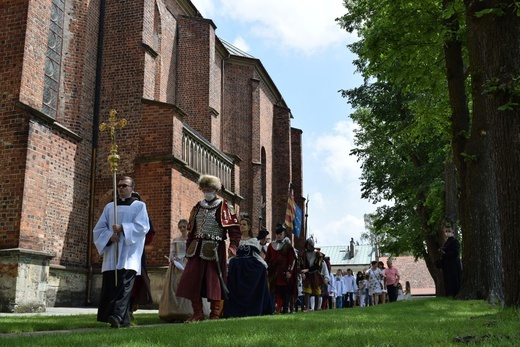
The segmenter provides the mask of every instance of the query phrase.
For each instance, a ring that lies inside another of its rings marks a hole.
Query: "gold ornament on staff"
[[[117,120],[117,111],[113,108],[109,113],[109,123],[102,123],[98,126],[100,131],[105,131],[106,129],[110,129],[111,142],[110,153],[108,160],[113,177],[113,191],[114,213],[114,225],[117,224],[117,173],[120,157],[117,152],[118,148],[116,141],[116,134],[115,130],[118,126],[122,128],[127,125],[127,120],[123,118],[124,119]],[[118,241],[115,245],[115,285],[117,286],[118,279],[117,278],[117,267],[119,254]]]

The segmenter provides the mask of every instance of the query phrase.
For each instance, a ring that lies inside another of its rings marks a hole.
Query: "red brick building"
[[[209,173],[220,177],[225,187],[224,197],[235,203],[238,210],[252,216],[257,231],[261,224],[270,230],[284,219],[288,184],[292,182],[297,203],[304,207],[302,165],[302,131],[291,127],[291,111],[259,59],[242,52],[215,35],[216,26],[210,19],[202,18],[190,0],[13,0],[0,5],[0,82],[0,140],[0,311],[16,312],[44,310],[46,306],[80,305],[96,301],[99,284],[100,259],[92,245],[91,232],[104,204],[111,199],[112,176],[107,160],[110,144],[109,133],[97,131],[99,124],[107,121],[110,110],[117,109],[119,118],[128,120],[128,126],[115,130],[120,158],[118,173],[132,175],[157,231],[153,244],[147,246],[147,259],[155,292],[160,291],[164,269],[164,256],[169,254],[171,240],[177,232],[177,221],[188,216],[190,209],[202,197],[196,183],[200,174]]]

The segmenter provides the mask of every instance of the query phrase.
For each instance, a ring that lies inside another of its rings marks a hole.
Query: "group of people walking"
[[[271,293],[268,288],[267,265],[261,254],[265,251],[260,238],[253,236],[252,221],[246,217],[239,221],[232,204],[216,195],[221,188],[221,181],[215,176],[202,175],[197,184],[205,197],[194,206],[188,220],[181,220],[178,225],[181,235],[173,240],[172,251],[169,259],[170,263],[158,314],[168,320],[198,321],[205,318],[216,319],[223,315],[231,317],[266,314],[272,314],[273,308]],[[136,292],[134,285],[145,269],[144,247],[151,225],[146,206],[140,199],[133,197],[136,182],[130,177],[120,177],[117,186],[117,200],[107,204],[93,231],[95,245],[103,260],[102,271],[103,277],[100,302],[98,310],[98,321],[107,322],[114,328],[129,326],[137,301],[131,292]],[[265,229],[260,235],[267,236]],[[226,302],[224,311],[221,305]]]
[[[319,296],[328,273],[323,254],[315,250],[313,239],[307,240],[305,253],[299,257],[289,238],[284,225],[280,224],[276,227],[274,241],[266,245],[268,231],[263,229],[253,234],[251,218],[243,217],[239,220],[232,204],[216,195],[221,188],[221,181],[215,176],[202,175],[197,183],[204,196],[192,209],[189,219],[179,221],[180,236],[173,240],[165,284],[159,306],[159,316],[170,321],[199,321],[206,318],[237,317],[293,312],[298,293],[302,295],[302,307],[310,307],[310,296]],[[133,179],[125,176],[119,179],[117,186],[117,200],[107,204],[93,232],[95,246],[103,258],[103,279],[98,316],[98,321],[107,322],[114,328],[129,326],[137,302],[131,294],[135,291],[134,284],[144,282],[139,278],[145,271],[144,248],[151,225],[146,206],[140,199],[134,197],[135,183]]]
[[[334,275],[331,275],[331,281],[325,280],[326,284],[322,288],[322,294],[317,304],[311,303],[310,309],[320,309],[343,308],[371,306],[388,302],[410,299],[411,297],[410,281],[406,281],[406,286],[404,289],[399,281],[400,277],[398,270],[392,265],[393,261],[390,258],[387,263],[389,268],[384,268],[384,263],[380,261],[373,261],[370,267],[365,271],[358,271],[356,276],[350,268],[345,271],[338,269]]]
[[[315,246],[312,238],[307,238],[302,255],[293,247],[283,224],[277,224],[274,240],[267,246],[266,239],[269,232],[264,229],[255,234],[252,229],[252,220],[246,215],[239,220],[232,204],[217,195],[222,186],[218,177],[203,174],[197,183],[204,196],[193,208],[188,220],[180,220],[178,224],[180,235],[173,239],[166,279],[159,307],[159,316],[165,320],[194,322],[209,318],[254,316],[294,312],[325,308],[376,305],[387,300],[391,302],[410,295],[409,282],[404,293],[399,282],[400,276],[391,259],[387,261],[387,268],[380,262],[372,262],[370,269],[355,276],[350,268],[344,274],[340,269],[332,277],[330,262]],[[107,322],[114,328],[130,325],[132,312],[140,301],[136,295],[135,282],[150,286],[145,277],[138,279],[146,271],[144,247],[153,231],[145,205],[134,192],[135,184],[132,178],[124,176],[117,183],[117,200],[107,204],[93,231],[95,247],[103,257],[103,280],[97,321]]]

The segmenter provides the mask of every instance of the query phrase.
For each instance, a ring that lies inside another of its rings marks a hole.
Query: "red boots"
[[[220,300],[212,300],[210,303],[210,319],[219,319],[220,316],[221,302]]]
[[[204,320],[204,314],[203,309],[202,298],[197,300],[192,300],[191,302],[194,313],[190,318],[185,321],[187,322],[193,322],[200,321]],[[210,314],[209,319],[219,319],[221,311],[221,300],[210,300]]]
[[[193,314],[186,322],[193,322],[200,321],[204,320],[204,316],[202,300],[198,299],[197,301],[192,300],[191,302],[194,313]]]

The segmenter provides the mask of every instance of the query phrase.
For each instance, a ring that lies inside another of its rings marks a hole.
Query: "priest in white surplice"
[[[141,271],[141,258],[144,248],[146,234],[150,228],[146,204],[131,197],[134,190],[135,184],[132,178],[126,176],[119,179],[117,186],[118,195],[117,204],[117,224],[114,224],[114,201],[106,205],[100,218],[93,231],[94,243],[99,253],[103,258],[102,270],[103,278],[100,301],[98,309],[97,320],[110,323],[111,327],[118,328],[130,325],[130,298],[135,278]],[[118,255],[117,266],[115,261],[116,253],[116,247],[118,247]],[[117,287],[115,283],[115,271],[117,267]]]

